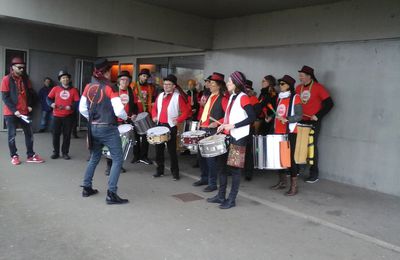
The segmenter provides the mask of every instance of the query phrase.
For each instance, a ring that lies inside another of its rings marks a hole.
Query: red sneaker
[[[30,163],[43,163],[44,161],[39,155],[35,154],[31,157],[28,157],[27,162]]]
[[[19,161],[19,156],[18,155],[14,155],[12,158],[11,162],[13,165],[17,165],[21,164],[20,159]]]

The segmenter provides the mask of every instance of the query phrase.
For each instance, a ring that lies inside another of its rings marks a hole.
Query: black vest
[[[111,103],[111,99],[105,94],[105,89],[107,85],[103,82],[99,81],[95,81],[87,86],[89,88],[94,88],[99,91],[87,91],[87,104],[89,112],[89,117],[91,122],[99,123],[104,124],[110,124],[117,125],[117,119],[114,113],[114,111]],[[90,100],[93,100],[92,108],[90,105]]]
[[[225,113],[222,106],[222,101],[223,95],[219,95],[216,100],[210,112],[210,116],[217,120],[218,120],[224,117]]]

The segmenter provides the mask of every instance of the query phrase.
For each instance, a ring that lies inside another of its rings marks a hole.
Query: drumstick
[[[307,117],[312,118],[313,116],[307,114],[303,114],[303,116]]]
[[[221,123],[217,120],[214,118],[210,116],[209,118],[211,119],[209,120],[213,120],[211,121],[218,123],[216,124],[222,125],[222,123]]]
[[[275,110],[274,110],[271,103],[268,103],[267,106],[276,116],[277,114]]]

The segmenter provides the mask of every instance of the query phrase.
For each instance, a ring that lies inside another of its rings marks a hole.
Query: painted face
[[[139,82],[143,84],[146,83],[149,77],[147,74],[141,74],[139,77]]]
[[[61,84],[64,86],[68,86],[70,82],[70,77],[66,75],[63,75],[60,79]]]
[[[311,76],[305,73],[301,72],[299,74],[299,79],[301,83],[307,85],[305,84],[309,84],[311,80]]]
[[[25,64],[14,64],[12,67],[13,72],[17,75],[20,76],[22,76],[25,72],[25,68],[26,70]]]
[[[165,80],[167,81],[164,81],[163,86],[164,92],[170,94],[168,93],[172,93],[174,90],[176,86],[173,82],[169,81]]]
[[[128,77],[122,76],[124,77],[120,77],[119,80],[119,88],[123,90],[126,90],[129,85],[130,81],[129,77]]]
[[[226,85],[229,92],[233,93],[236,87],[233,82],[231,78],[229,77],[228,81]]]

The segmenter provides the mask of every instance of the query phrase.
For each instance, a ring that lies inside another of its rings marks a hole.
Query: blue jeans
[[[18,155],[15,141],[16,133],[17,126],[20,125],[24,132],[25,138],[25,143],[27,151],[27,157],[31,157],[35,154],[33,150],[33,134],[31,125],[27,123],[21,119],[15,116],[4,116],[6,123],[8,131],[8,143],[10,152],[10,156],[13,157],[14,155]]]
[[[53,125],[51,124],[52,118],[52,113],[54,112],[50,111],[42,111],[41,113],[40,130],[45,130],[47,127],[47,125]]]
[[[117,192],[117,185],[123,161],[123,156],[121,140],[117,126],[111,125],[91,125],[91,129],[93,145],[93,149],[91,151],[91,155],[85,174],[83,182],[83,187],[92,187],[92,181],[94,174],[96,168],[101,158],[102,154],[102,149],[103,145],[107,146],[109,149],[111,157],[113,162],[110,172],[108,183],[108,190],[115,193]]]

